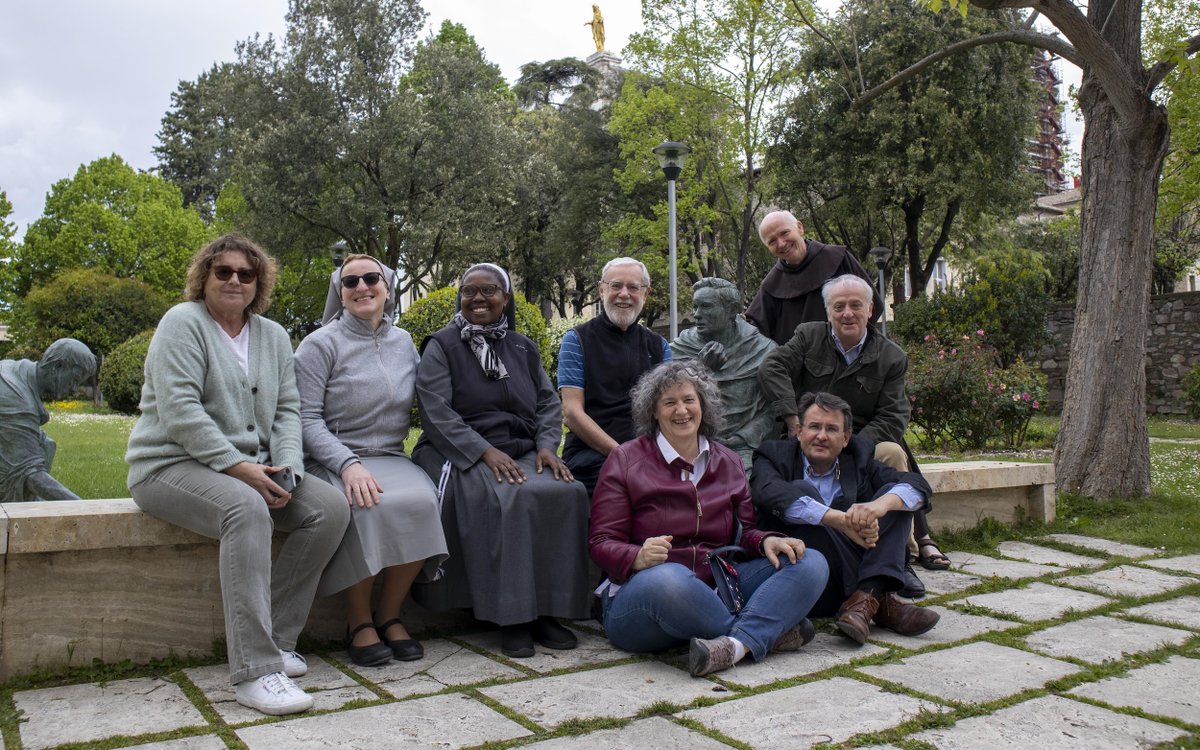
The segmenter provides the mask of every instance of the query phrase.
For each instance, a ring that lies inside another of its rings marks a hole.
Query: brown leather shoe
[[[841,605],[836,618],[836,624],[841,633],[860,644],[865,643],[870,633],[870,622],[880,605],[879,601],[873,596],[865,591],[857,590]]]
[[[689,648],[688,667],[690,673],[694,678],[733,667],[735,647],[732,640],[726,636],[721,636],[715,639],[708,640],[697,638],[690,639]]]
[[[815,636],[815,627],[808,618],[802,618],[800,622],[780,635],[770,650],[772,652],[784,652],[797,651],[805,645],[813,640]]]
[[[875,623],[902,635],[913,636],[922,634],[933,628],[940,619],[940,615],[931,609],[917,606],[901,599],[894,593],[888,593],[883,598],[874,616]]]

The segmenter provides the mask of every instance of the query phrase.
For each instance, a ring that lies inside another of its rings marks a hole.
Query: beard
[[[623,330],[628,328],[636,322],[641,312],[642,308],[640,305],[629,308],[622,308],[610,307],[606,299],[602,299],[602,307],[605,313],[612,322]]]

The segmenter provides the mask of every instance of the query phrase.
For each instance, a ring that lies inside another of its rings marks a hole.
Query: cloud
[[[140,170],[154,167],[153,146],[171,95],[181,80],[193,80],[215,63],[235,60],[235,44],[258,33],[282,35],[288,0],[208,0],[202,4],[162,0],[37,0],[7,3],[0,29],[0,189],[8,193],[20,233],[42,213],[44,197],[54,182],[73,175],[82,164],[115,153]],[[593,51],[590,30],[582,24],[591,19],[591,0],[530,0],[524,3],[498,3],[493,0],[425,0],[434,31],[445,18],[463,24],[511,82],[524,62],[569,56],[585,57]],[[599,0],[605,16],[610,50],[617,51],[640,25],[640,0]]]

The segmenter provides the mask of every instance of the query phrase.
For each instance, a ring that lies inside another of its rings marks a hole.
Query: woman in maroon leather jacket
[[[616,448],[605,462],[593,497],[589,543],[590,556],[608,575],[600,590],[605,630],[614,646],[633,652],[657,652],[689,641],[689,670],[695,677],[730,667],[748,653],[759,662],[772,650],[796,650],[814,636],[806,615],[826,584],[829,567],[820,552],[808,551],[800,540],[756,529],[750,493],[739,454],[711,440],[721,426],[719,391],[706,369],[691,361],[669,361],[646,373],[632,392],[632,410],[639,437]],[[714,590],[706,552],[736,542],[743,548],[745,561],[732,560],[744,604],[732,613]]]

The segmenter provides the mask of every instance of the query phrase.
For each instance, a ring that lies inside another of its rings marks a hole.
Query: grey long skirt
[[[317,593],[321,596],[332,595],[377,574],[384,568],[422,560],[426,562],[416,580],[434,580],[440,565],[449,557],[437,505],[436,488],[425,473],[404,456],[376,456],[359,459],[384,489],[380,504],[370,508],[351,506],[351,522],[341,543],[324,572]],[[339,478],[318,465],[309,469],[344,493],[344,485]]]
[[[430,609],[472,608],[476,618],[504,625],[526,623],[544,615],[578,620],[588,616],[590,599],[586,549],[590,504],[584,487],[579,481],[557,481],[549,470],[536,474],[534,452],[516,459],[528,478],[524,484],[498,483],[482,460],[465,471],[449,468],[442,505],[442,521],[451,557],[444,567],[445,576],[435,582],[413,586],[413,598]],[[446,459],[428,443],[415,449],[413,459],[436,483],[441,477]]]

